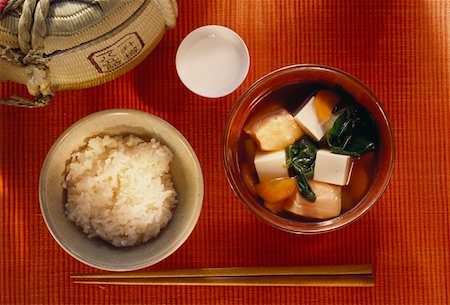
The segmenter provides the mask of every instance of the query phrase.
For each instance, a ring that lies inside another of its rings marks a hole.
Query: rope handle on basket
[[[36,108],[45,106],[50,104],[52,99],[52,95],[48,96],[39,95],[33,100],[21,97],[14,95],[13,95],[6,99],[0,99],[0,104],[8,105],[11,106],[27,108]]]
[[[50,79],[50,72],[43,52],[44,46],[44,39],[47,34],[47,25],[46,20],[52,0],[0,0],[0,19],[5,16],[8,12],[14,10],[20,13],[18,28],[18,40],[20,51],[11,50],[10,48],[2,48],[0,45],[0,58],[18,66],[29,68],[28,78],[26,83],[29,93],[35,96],[35,100],[19,97],[14,95],[6,99],[0,99],[0,104],[31,108],[44,106],[49,104],[52,99],[53,94]],[[166,23],[166,28],[173,28],[178,14],[178,6],[176,0],[155,0],[160,8]],[[78,0],[87,3],[102,5],[103,0]]]
[[[21,67],[24,66],[24,62],[34,62],[35,64],[30,66],[30,71],[28,74],[26,85],[30,94],[36,96],[34,100],[21,97],[14,95],[8,98],[0,98],[0,104],[14,106],[31,108],[44,106],[50,104],[53,95],[50,82],[48,79],[49,71],[44,62],[40,64],[39,55],[35,55],[31,52],[25,56],[21,53],[8,47],[7,48],[0,46],[0,59],[8,62],[13,65]]]
[[[15,51],[8,48],[0,48],[0,57],[18,66],[29,68],[28,78],[26,83],[29,93],[35,96],[34,100],[29,99],[13,95],[5,99],[0,99],[1,104],[28,108],[41,107],[49,104],[52,99],[53,94],[49,77],[49,71],[43,54],[44,38],[47,33],[46,19],[50,6],[51,0],[9,0],[0,13],[0,19],[11,10],[21,11],[18,24],[18,34],[17,34],[20,51]]]
[[[6,15],[9,11],[20,11],[18,27],[18,40],[20,52],[17,52],[8,48],[0,48],[0,57],[15,65],[23,67],[29,67],[28,79],[26,85],[30,94],[35,96],[34,100],[29,99],[13,95],[5,99],[0,99],[0,104],[31,108],[44,106],[50,104],[53,96],[49,70],[47,63],[43,53],[44,45],[44,39],[47,34],[47,25],[46,20],[52,0],[8,0],[6,6],[3,0],[0,12],[0,19]],[[102,0],[80,0],[84,2],[95,4]]]

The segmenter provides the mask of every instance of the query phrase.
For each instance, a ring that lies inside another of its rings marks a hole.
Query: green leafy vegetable
[[[297,176],[297,184],[302,195],[308,200],[312,202],[316,201],[316,196],[312,190],[309,184],[307,179],[311,179],[313,175],[316,156],[317,151],[317,147],[310,141],[305,138],[303,138],[291,145],[286,148],[287,158],[287,162],[286,164],[287,168],[292,168]]]
[[[297,185],[299,188],[300,192],[307,200],[311,202],[315,202],[316,198],[316,196],[312,189],[311,188],[307,180],[305,175],[301,173],[298,173],[297,176]]]
[[[354,157],[358,157],[367,152],[375,149],[377,144],[378,138],[377,130],[375,122],[368,112],[363,109],[353,107],[347,109],[341,114],[340,114],[327,134],[327,140],[331,151],[338,154],[349,155]]]

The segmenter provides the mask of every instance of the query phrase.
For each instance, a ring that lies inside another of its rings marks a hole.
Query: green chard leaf
[[[377,127],[375,122],[368,112],[360,108],[353,107],[347,109],[341,114],[338,117],[334,123],[333,127],[327,132],[327,139],[330,150],[334,153],[358,157],[365,153],[375,149],[378,141]]]
[[[311,188],[306,177],[303,173],[298,173],[297,176],[297,185],[299,189],[301,194],[309,201],[311,202],[315,202],[316,200],[316,196],[312,189]]]
[[[314,143],[305,138],[303,138],[291,145],[286,148],[287,157],[287,161],[286,165],[289,170],[290,167],[294,171],[297,176],[297,184],[302,195],[308,200],[312,202],[316,201],[316,196],[309,185],[308,180],[312,178],[314,172],[314,168],[317,150],[317,148]]]

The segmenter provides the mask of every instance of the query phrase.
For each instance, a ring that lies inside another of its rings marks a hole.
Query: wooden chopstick
[[[302,275],[298,276],[263,276],[241,277],[196,277],[192,278],[188,277],[178,278],[132,278],[110,279],[80,280],[73,281],[74,283],[81,284],[122,285],[162,285],[167,286],[172,285],[195,286],[312,286],[335,287],[370,287],[374,286],[374,277],[371,275]]]
[[[369,263],[362,265],[342,265],[320,266],[274,267],[254,267],[220,268],[187,269],[175,270],[153,271],[117,272],[108,272],[92,274],[79,274],[71,276],[75,283],[82,284],[98,284],[109,285],[113,284],[122,285],[164,285],[229,286],[331,286],[340,287],[344,286],[361,287],[365,287],[374,286],[374,278],[372,274],[372,267]]]
[[[299,275],[368,275],[372,274],[372,264],[359,264],[357,265],[335,265],[313,266],[300,266],[278,267],[245,267],[223,268],[178,269],[174,270],[148,271],[116,272],[108,272],[88,274],[79,274],[71,275],[71,278],[113,278],[117,279],[122,278],[167,278],[174,277],[178,278],[183,277],[212,277],[217,276],[221,277],[230,276],[246,276]]]

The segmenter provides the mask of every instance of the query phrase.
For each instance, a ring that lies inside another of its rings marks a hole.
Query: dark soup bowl
[[[294,65],[279,69],[263,77],[244,92],[232,109],[224,132],[223,155],[225,171],[230,185],[237,196],[248,209],[269,224],[279,229],[298,234],[308,234],[328,232],[342,227],[358,219],[378,201],[388,185],[394,167],[395,145],[392,125],[378,98],[360,81],[347,73],[331,67],[312,65]]]

